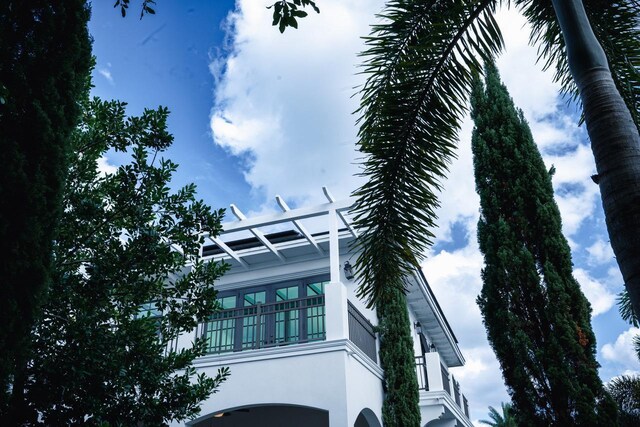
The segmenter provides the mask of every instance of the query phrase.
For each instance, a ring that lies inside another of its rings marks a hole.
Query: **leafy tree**
[[[273,8],[273,26],[277,26],[281,34],[289,27],[297,29],[298,25],[297,18],[303,18],[308,15],[306,11],[302,10],[308,6],[312,8],[316,13],[320,13],[320,9],[316,6],[316,2],[312,0],[277,0],[272,5],[267,7],[269,9]],[[156,4],[155,0],[142,0],[140,19],[146,14],[155,14],[155,10],[151,6]],[[124,18],[130,5],[130,0],[115,0],[114,8],[119,7]]]
[[[61,211],[62,188],[67,170],[68,140],[79,119],[80,111],[78,100],[85,89],[91,63],[91,46],[87,28],[89,13],[84,0],[57,2],[46,0],[0,2],[0,162],[0,256],[0,299],[3,305],[0,314],[0,415],[6,414],[9,407],[10,385],[22,382],[28,350],[28,336],[35,321],[50,279],[51,257],[56,228]],[[18,386],[13,394],[14,406],[19,407],[22,397]]]
[[[397,289],[390,289],[389,293],[384,298],[379,305],[377,312],[380,323],[380,348],[379,353],[382,367],[384,371],[384,386],[385,392],[382,413],[384,426],[420,427],[421,416],[419,408],[419,396],[412,336],[405,295]]]
[[[611,395],[618,406],[620,414],[620,425],[623,427],[631,427],[640,425],[640,377],[628,375],[624,375],[613,379],[607,384],[606,388]]]
[[[507,403],[501,403],[502,411],[502,415],[500,415],[496,409],[489,405],[489,417],[491,420],[481,420],[478,422],[494,427],[517,427],[517,424],[515,418],[512,413],[511,404]]]
[[[204,233],[219,234],[223,210],[213,211],[200,200],[196,200],[193,183],[172,193],[168,185],[177,165],[159,157],[174,139],[166,130],[167,109],[147,110],[139,117],[125,117],[125,103],[95,100],[86,102],[83,120],[71,139],[73,146],[69,175],[63,202],[64,208],[54,247],[53,279],[41,319],[34,329],[32,351],[24,389],[28,407],[19,421],[30,424],[61,425],[161,425],[172,420],[181,420],[199,413],[199,403],[208,397],[227,376],[228,369],[221,369],[215,379],[196,373],[191,361],[205,353],[204,341],[198,340],[189,348],[177,352],[173,344],[181,332],[192,331],[216,309],[213,283],[227,268],[225,264],[206,263],[201,260],[200,251]],[[98,171],[100,161],[108,150],[128,152],[132,161],[107,174]]]
[[[634,308],[640,312],[640,231],[637,225],[640,207],[640,139],[637,128],[640,75],[637,70],[640,63],[640,3],[629,0],[606,2],[595,0],[515,0],[510,2],[495,0],[390,0],[366,42],[364,72],[369,76],[361,92],[359,145],[366,158],[363,173],[369,180],[354,193],[358,198],[355,209],[359,226],[364,231],[359,240],[363,252],[356,265],[364,282],[359,293],[376,302],[385,287],[404,287],[401,276],[415,264],[411,254],[422,253],[432,243],[438,192],[456,147],[458,129],[466,108],[473,72],[481,69],[481,61],[490,59],[502,49],[502,38],[495,16],[497,5],[510,3],[518,7],[532,26],[531,41],[538,46],[543,65],[556,68],[556,79],[561,82],[565,93],[580,96],[598,172],[594,178],[600,186],[610,239]],[[594,35],[586,16],[592,23]]]
[[[570,249],[562,233],[560,213],[554,200],[550,174],[545,166],[521,111],[516,109],[493,64],[486,66],[485,88],[478,78],[474,83],[471,99],[471,115],[475,123],[472,139],[476,188],[480,198],[481,214],[478,226],[478,242],[486,264],[482,272],[483,286],[478,301],[490,343],[500,363],[507,388],[512,398],[514,414],[520,425],[559,426],[616,425],[616,410],[611,399],[604,391],[597,370],[595,337],[590,324],[590,306],[573,275]]]
[[[287,27],[298,28],[298,24],[296,18],[305,18],[308,14],[304,11],[297,8],[299,7],[306,8],[304,7],[309,6],[317,13],[321,13],[313,0],[293,0],[291,1],[281,0],[275,2],[275,3],[267,8],[274,8],[273,15],[273,19],[272,26],[278,26],[279,32],[283,33]]]

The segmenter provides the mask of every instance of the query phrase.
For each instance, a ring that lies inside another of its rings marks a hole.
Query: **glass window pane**
[[[316,283],[307,284],[306,289],[306,293],[308,297],[317,297],[315,298],[308,298],[306,302],[307,308],[307,338],[309,341],[322,340],[325,338],[325,315],[324,298],[323,298],[325,287],[329,282],[318,282]]]
[[[258,316],[258,308],[256,305],[265,303],[266,299],[266,291],[261,291],[244,294],[244,305],[242,327],[242,349],[253,348],[257,348],[262,346],[265,339],[265,320],[262,315]],[[260,333],[258,337],[258,325],[260,328]]]
[[[277,343],[295,342],[299,340],[299,310],[296,308],[300,305],[298,301],[290,301],[298,299],[299,289],[297,285],[289,287],[276,289],[276,301],[284,303],[276,305],[275,322],[275,338]]]
[[[324,294],[325,285],[329,283],[330,282],[324,282],[312,283],[307,285],[307,296],[311,296],[320,295]]]
[[[209,353],[219,353],[233,350],[234,346],[235,325],[234,310],[230,310],[236,307],[236,296],[229,296],[227,297],[219,298],[218,302],[222,310],[212,314],[211,319],[206,326],[205,338],[207,341]]]

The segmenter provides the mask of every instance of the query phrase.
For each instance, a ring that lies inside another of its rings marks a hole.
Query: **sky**
[[[169,127],[176,141],[165,155],[181,165],[173,181],[176,187],[192,182],[197,183],[199,196],[216,209],[234,203],[248,216],[277,211],[275,196],[280,194],[292,208],[324,202],[321,186],[327,186],[337,199],[345,198],[363,182],[359,172],[354,110],[358,107],[357,87],[363,83],[358,53],[363,50],[363,39],[383,6],[383,0],[319,0],[320,15],[313,13],[299,22],[299,29],[280,34],[271,24],[269,0],[158,0],[155,14],[139,19],[139,2],[133,1],[129,14],[124,20],[109,1],[94,1],[90,30],[95,42],[94,95],[128,102],[128,114],[137,115],[145,109],[165,105],[171,112]],[[507,48],[497,61],[501,76],[517,106],[522,109],[547,165],[556,167],[553,183],[563,222],[563,230],[572,248],[574,274],[592,305],[592,322],[596,335],[600,375],[605,382],[616,375],[640,371],[630,343],[639,330],[621,321],[615,301],[623,283],[608,242],[598,188],[589,177],[596,172],[585,128],[577,126],[579,114],[575,106],[560,97],[551,72],[543,72],[536,62],[536,50],[528,45],[528,29],[517,11],[500,10],[498,17]],[[452,369],[469,401],[472,420],[486,419],[489,405],[496,407],[508,400],[497,361],[487,341],[476,299],[482,285],[480,274],[484,262],[475,237],[480,203],[474,187],[470,141],[473,124],[467,116],[461,129],[457,160],[453,161],[441,197],[435,245],[425,255],[422,268],[452,327],[467,362],[465,367]],[[110,152],[102,163],[105,168],[120,164],[122,156]]]

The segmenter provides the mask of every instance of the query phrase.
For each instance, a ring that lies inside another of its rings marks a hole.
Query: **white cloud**
[[[509,402],[510,398],[506,392],[499,364],[492,350],[485,341],[484,345],[473,347],[462,347],[466,362],[465,366],[451,369],[451,372],[460,383],[462,391],[469,400],[470,416],[475,425],[479,425],[478,419],[487,419],[488,406],[499,408],[501,402]]]
[[[112,75],[110,70],[107,68],[100,68],[99,70],[98,68],[99,75],[100,74],[113,86],[115,86],[115,83]]]
[[[435,232],[437,241],[447,241],[451,240],[450,231],[451,225],[459,221],[465,225],[471,235],[471,239],[475,239],[475,231],[479,215],[479,197],[476,193],[473,172],[473,159],[470,142],[473,127],[473,123],[468,113],[462,124],[459,136],[460,140],[457,152],[457,158],[452,160],[447,177],[442,183],[444,189],[440,195],[441,206],[437,210],[437,228]]]
[[[588,272],[581,268],[574,268],[574,276],[579,283],[583,292],[589,301],[592,307],[592,317],[594,317],[609,311],[615,304],[616,295],[610,291],[606,285],[590,276]]]
[[[609,242],[601,239],[597,239],[591,246],[586,249],[589,255],[588,262],[592,265],[600,265],[609,263],[614,260],[614,254]]]
[[[525,19],[514,9],[509,10],[502,8],[499,12],[497,17],[505,42],[505,53],[498,58],[496,62],[501,74],[501,78],[507,87],[516,105],[521,108],[529,120],[543,118],[556,111],[558,102],[557,95],[558,85],[553,82],[553,74],[549,72],[545,73],[541,71],[542,66],[536,64],[537,56],[536,49],[529,46],[528,43],[530,28]]]
[[[118,171],[118,167],[110,163],[108,158],[104,156],[103,156],[98,159],[97,164],[97,169],[99,173],[103,176],[108,174],[112,174]]]
[[[268,200],[281,191],[299,202],[321,201],[321,186],[327,185],[339,199],[348,196],[360,181],[354,176],[357,171],[355,146],[356,136],[355,116],[351,114],[357,107],[358,99],[352,96],[357,85],[362,83],[363,77],[357,74],[360,60],[356,54],[364,49],[361,36],[367,34],[375,12],[380,10],[383,1],[325,0],[320,15],[311,12],[308,18],[301,20],[299,30],[289,29],[283,34],[264,22],[269,22],[270,10],[256,6],[253,0],[238,1],[239,11],[230,17],[233,32],[232,48],[227,58],[217,59],[211,64],[212,72],[218,80],[214,107],[211,114],[211,127],[215,143],[236,154],[247,153],[251,156],[245,177],[249,184],[262,191]]]
[[[486,342],[486,335],[479,308],[476,303],[476,299],[482,289],[481,271],[483,264],[483,258],[474,239],[471,243],[467,246],[451,252],[444,250],[427,258],[422,265],[425,275],[454,332],[463,346],[474,346]]]
[[[636,371],[640,369],[640,364],[633,348],[633,338],[639,334],[640,334],[640,328],[631,327],[619,335],[614,343],[608,343],[603,346],[601,350],[601,353],[604,359],[622,365],[627,371]]]
[[[488,406],[500,407],[500,402],[508,402],[510,399],[506,392],[499,364],[486,339],[486,333],[476,299],[481,290],[482,284],[480,273],[483,263],[483,258],[478,249],[475,240],[471,240],[469,245],[452,252],[443,251],[429,257],[423,264],[425,275],[457,338],[466,361],[465,366],[451,369],[452,374],[460,381],[462,391],[469,400],[471,418],[477,426],[477,419],[487,419]]]

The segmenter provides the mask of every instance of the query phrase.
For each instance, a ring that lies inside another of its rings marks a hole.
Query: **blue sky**
[[[94,75],[94,95],[129,102],[129,113],[138,114],[146,107],[167,106],[172,113],[168,124],[176,142],[166,155],[181,165],[174,184],[197,183],[200,196],[213,207],[225,207],[235,202],[248,216],[276,210],[274,195],[281,194],[291,207],[323,201],[321,186],[326,184],[338,198],[346,197],[362,182],[357,173],[355,110],[358,103],[354,87],[362,83],[356,54],[363,49],[361,40],[383,4],[381,0],[319,0],[322,12],[301,21],[299,30],[287,30],[283,36],[270,26],[269,1],[249,0],[180,1],[158,0],[157,14],[139,20],[135,0],[128,18],[122,19],[109,1],[94,1],[91,26],[97,63]],[[554,188],[563,219],[563,229],[572,249],[576,276],[592,305],[602,379],[606,380],[622,372],[640,371],[640,366],[633,356],[630,344],[634,330],[620,320],[614,298],[623,285],[607,240],[598,189],[588,177],[596,171],[584,129],[577,127],[576,109],[558,97],[551,73],[543,73],[535,62],[535,50],[527,46],[528,32],[521,17],[515,12],[500,11],[499,19],[506,41],[506,52],[497,61],[502,77],[517,105],[523,110],[547,165],[555,164]],[[480,290],[482,261],[475,238],[479,201],[474,189],[470,146],[471,122],[467,118],[461,130],[458,159],[454,161],[441,198],[436,244],[423,263],[424,271],[459,340],[468,365],[453,371],[468,397],[473,419],[486,418],[488,404],[497,407],[507,399],[498,365],[488,344],[475,299]],[[123,159],[111,154],[106,161],[115,166]]]
[[[94,74],[94,95],[109,99],[118,99],[129,103],[128,114],[139,114],[146,108],[154,108],[162,104],[170,109],[169,127],[176,140],[167,155],[182,166],[176,178],[176,185],[191,182],[198,184],[200,196],[213,206],[226,206],[240,196],[242,202],[250,198],[250,188],[243,179],[242,173],[245,156],[234,156],[212,143],[209,116],[212,105],[214,82],[209,66],[212,58],[222,54],[225,34],[221,26],[225,17],[234,4],[232,0],[200,1],[172,1],[164,0],[159,2],[157,15],[139,19],[139,2],[132,1],[131,10],[125,20],[109,1],[93,1],[90,31],[94,38],[93,51],[98,61]]]

